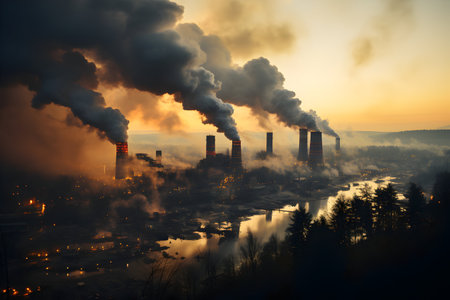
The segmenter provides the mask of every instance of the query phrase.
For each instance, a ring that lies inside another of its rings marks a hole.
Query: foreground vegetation
[[[450,173],[442,173],[437,176],[431,196],[427,199],[421,187],[411,182],[405,200],[399,201],[398,196],[392,185],[372,191],[368,186],[363,186],[358,194],[351,199],[339,198],[329,215],[314,220],[306,210],[301,208],[293,214],[284,241],[272,236],[264,245],[250,232],[241,248],[239,257],[218,258],[211,252],[205,253],[196,264],[172,265],[162,262],[155,264],[141,296],[148,299],[201,299],[248,299],[252,298],[263,299],[344,297],[349,298],[433,297],[443,291],[448,280],[450,223],[448,216],[450,212]]]

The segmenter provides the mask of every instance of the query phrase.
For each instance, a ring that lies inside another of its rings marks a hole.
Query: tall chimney
[[[115,179],[121,179],[125,178],[127,174],[126,167],[128,156],[128,146],[127,142],[119,142],[117,143],[116,144],[116,166]]]
[[[239,140],[233,140],[232,142],[232,146],[231,163],[233,168],[238,168],[242,167],[241,145],[241,141]]]
[[[156,162],[159,164],[161,164],[162,160],[162,151],[160,150],[156,150]]]
[[[341,149],[340,144],[340,137],[336,137],[336,141],[335,146],[336,153],[339,153],[340,151],[340,147]]]
[[[322,132],[318,131],[314,131],[316,132],[311,132],[310,150],[309,159],[309,163],[311,167],[315,167],[323,165],[323,159],[322,138]]]
[[[299,146],[298,157],[298,161],[302,161],[304,162],[308,160],[308,130],[306,129],[300,129],[299,132]]]
[[[206,158],[211,158],[215,157],[216,154],[215,149],[215,136],[213,135],[208,135],[206,138]]]
[[[273,133],[271,132],[267,132],[266,141],[266,153],[269,154],[273,154]]]

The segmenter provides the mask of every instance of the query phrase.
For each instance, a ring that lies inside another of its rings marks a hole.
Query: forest
[[[392,297],[411,298],[422,297],[433,298],[444,291],[448,279],[450,223],[448,216],[450,212],[450,172],[437,174],[433,188],[428,199],[421,186],[410,182],[405,201],[399,201],[397,192],[391,184],[373,190],[364,185],[350,200],[340,196],[329,214],[315,219],[303,208],[296,210],[292,216],[283,241],[272,235],[268,242],[262,244],[250,231],[241,247],[239,256],[220,259],[212,252],[203,253],[194,264],[172,264],[162,261],[154,264],[142,293],[144,299],[264,299],[350,298],[368,299]]]

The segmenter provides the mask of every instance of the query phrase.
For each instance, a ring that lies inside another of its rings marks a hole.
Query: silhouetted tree
[[[306,212],[305,208],[300,208],[294,212],[290,218],[291,222],[289,226],[286,231],[287,233],[287,239],[291,250],[294,255],[298,255],[301,250],[305,245],[307,238],[308,232],[310,228],[312,220],[312,216]]]
[[[349,245],[351,238],[351,234],[350,211],[350,206],[348,201],[341,195],[336,201],[332,209],[330,217],[330,225],[333,230],[337,235],[338,242],[342,245]]]
[[[223,272],[226,278],[230,279],[235,277],[236,275],[236,266],[235,259],[233,255],[228,255],[223,261]]]
[[[335,236],[336,236],[330,227],[329,223],[326,217],[323,215],[317,219],[313,221],[310,228],[308,236],[308,241],[312,248],[319,247],[322,245],[329,243],[335,243]]]
[[[264,266],[269,267],[271,267],[279,254],[279,242],[277,238],[273,233],[269,238],[268,242],[264,244],[261,255],[261,262]]]
[[[364,206],[364,202],[359,196],[355,195],[352,199],[349,204],[349,216],[350,220],[349,221],[351,229],[351,234],[354,243],[358,240],[362,239],[365,231],[362,225],[362,219],[361,217],[363,213],[362,213]]]
[[[448,209],[450,206],[450,172],[445,172],[437,174],[435,184],[434,182],[433,189],[433,197],[432,201],[440,205],[444,208]]]
[[[251,272],[255,273],[259,261],[261,249],[261,245],[257,239],[249,229],[244,245],[240,247],[241,256],[242,258],[242,262],[241,271],[245,273]]]
[[[410,183],[408,191],[406,194],[406,198],[408,199],[408,203],[407,207],[408,219],[409,224],[412,230],[417,230],[421,225],[423,223],[426,204],[426,200],[423,191],[422,187],[414,183]]]
[[[433,217],[439,222],[447,228],[447,230],[450,230],[449,213],[450,215],[450,172],[445,172],[437,174],[435,183],[434,184],[432,197],[429,204]]]
[[[373,199],[373,191],[369,184],[368,183],[364,183],[358,190],[359,190],[359,196],[363,201],[368,202],[372,201]]]
[[[385,188],[377,188],[375,191],[374,203],[375,205],[375,224],[376,230],[380,231],[391,232],[395,230],[398,226],[398,222],[400,214],[400,208],[397,202],[398,201],[397,194],[390,182]]]

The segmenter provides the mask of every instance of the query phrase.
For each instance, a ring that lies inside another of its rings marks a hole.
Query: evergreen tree
[[[417,185],[414,183],[410,183],[408,191],[406,197],[408,200],[408,221],[410,226],[412,230],[417,230],[421,225],[423,223],[426,204],[426,200],[421,186]]]
[[[367,238],[373,235],[374,218],[374,214],[373,191],[369,184],[365,183],[362,188],[359,189],[359,198],[363,201],[361,207],[359,208],[359,212],[360,224]]]
[[[322,215],[312,223],[308,234],[308,243],[313,245],[312,247],[318,246],[329,243],[335,243],[335,235],[331,229],[328,221],[326,217]]]
[[[337,235],[338,240],[340,244],[345,245],[350,244],[351,238],[351,218],[350,213],[351,215],[349,203],[343,196],[337,198],[337,201],[333,207],[332,212],[330,218],[330,225],[333,230]]]
[[[363,238],[364,234],[364,229],[362,224],[362,220],[361,216],[363,215],[364,202],[359,196],[355,195],[354,196],[350,202],[349,207],[349,216],[350,220],[349,221],[351,229],[351,235],[353,239],[353,242],[356,242],[358,240]]]
[[[398,226],[398,222],[400,214],[400,208],[397,202],[398,201],[397,194],[392,185],[393,184],[388,184],[386,188],[377,188],[375,191],[374,204],[375,202],[375,226],[377,231],[391,232],[395,230]]]
[[[287,229],[287,237],[290,248],[293,254],[297,256],[306,243],[308,233],[311,226],[312,217],[304,208],[300,208],[294,212],[290,219],[291,223]]]
[[[445,172],[437,174],[435,183],[434,184],[432,197],[429,206],[433,215],[434,219],[446,227],[446,229],[450,231],[450,224],[449,220],[450,208],[450,172]]]

